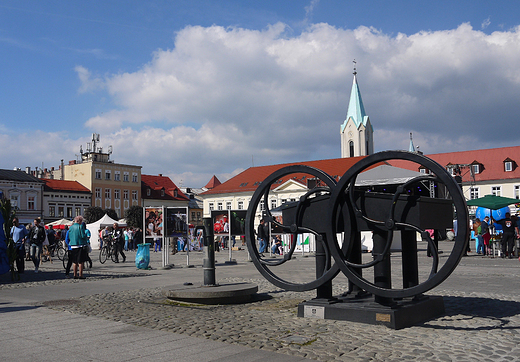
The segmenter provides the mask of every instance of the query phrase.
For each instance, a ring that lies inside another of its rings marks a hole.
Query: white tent
[[[53,227],[53,228],[57,226],[59,228],[63,228],[63,226],[71,226],[73,223],[74,222],[64,218],[61,219],[47,224],[44,226],[50,227],[48,228]]]
[[[126,223],[122,223],[119,221],[113,219],[106,214],[96,222],[86,225],[91,234],[90,243],[91,241],[91,246],[93,250],[98,250],[100,245],[99,234],[99,230],[107,226],[111,227],[114,223],[118,223],[119,227],[126,227]]]

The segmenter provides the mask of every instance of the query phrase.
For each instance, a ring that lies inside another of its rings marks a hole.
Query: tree
[[[127,225],[131,227],[143,229],[143,208],[139,206],[134,205],[125,211],[125,217]]]
[[[96,206],[92,206],[87,208],[84,210],[84,219],[87,224],[95,222],[100,219],[105,215],[105,213],[101,208],[101,207]]]
[[[106,209],[102,211],[106,214],[111,218],[115,220],[119,220],[119,217],[114,209]]]
[[[0,213],[2,214],[3,224],[3,231],[5,235],[6,251],[10,266],[11,280],[19,280],[19,275],[14,266],[16,258],[17,251],[13,240],[10,235],[10,231],[13,224],[13,219],[15,216],[15,210],[12,209],[10,201],[7,198],[3,197],[0,200]]]

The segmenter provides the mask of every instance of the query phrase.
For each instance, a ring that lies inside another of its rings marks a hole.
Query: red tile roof
[[[513,179],[520,179],[520,146],[513,147],[508,147],[476,150],[455,152],[434,154],[424,155],[437,162],[444,167],[451,165],[467,165],[461,168],[461,175],[464,182],[471,182],[471,173],[468,165],[475,164],[480,164],[480,172],[475,175],[475,181],[493,181]],[[416,164],[411,165],[405,161],[394,160],[390,162],[393,166],[419,171]],[[505,172],[504,161],[513,161],[513,170]]]
[[[255,191],[261,182],[274,172],[284,167],[294,165],[304,165],[313,167],[321,170],[338,180],[347,170],[364,157],[345,158],[323,160],[291,163],[254,167],[249,168],[236,176],[218,186],[201,194],[204,195],[242,192],[251,191]],[[296,181],[301,181],[301,175],[290,174],[281,179],[282,184],[290,178],[296,177]]]
[[[44,187],[44,191],[62,191],[81,192],[90,193],[90,190],[82,185],[76,181],[59,180],[53,179],[41,179],[45,183]]]
[[[173,182],[170,178],[165,176],[159,175],[145,175],[141,174],[142,192],[142,198],[153,199],[178,200],[183,201],[190,200]],[[149,188],[152,190],[151,196],[147,196],[146,189]],[[164,196],[160,195],[160,190],[164,190]],[[175,192],[177,192],[177,197],[175,197]]]
[[[217,186],[221,185],[221,183],[215,175],[212,178],[205,186],[206,189],[212,189],[216,187]]]

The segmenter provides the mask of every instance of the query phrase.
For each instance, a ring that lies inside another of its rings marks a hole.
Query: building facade
[[[44,182],[30,174],[30,170],[23,171],[19,170],[10,170],[0,169],[0,192],[6,199],[10,200],[11,206],[15,211],[17,216],[22,224],[32,223],[35,218],[44,218],[43,199],[43,194]]]
[[[121,164],[116,163],[110,160],[111,150],[110,146],[108,152],[104,153],[102,148],[96,148],[96,139],[94,136],[92,144],[87,144],[87,151],[83,152],[80,148],[80,159],[71,161],[66,165],[62,163],[59,170],[54,170],[51,174],[53,179],[76,181],[91,191],[92,195],[91,205],[100,207],[103,209],[114,209],[120,218],[124,217],[124,213],[129,207],[134,205],[141,206],[141,166]],[[99,135],[96,135],[99,142]]]
[[[84,214],[84,210],[90,206],[92,197],[90,190],[76,181],[72,181],[49,179],[41,179],[44,183],[43,202],[44,219],[46,223],[52,222],[64,218],[71,220],[76,216]]]

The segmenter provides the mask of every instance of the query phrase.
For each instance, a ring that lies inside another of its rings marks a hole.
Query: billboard
[[[148,242],[155,240],[159,238],[162,239],[163,235],[163,215],[164,211],[162,207],[145,207],[144,222],[145,238],[153,240],[148,240]]]
[[[223,235],[227,236],[230,234],[233,236],[245,236],[245,220],[247,212],[246,210],[221,210],[215,211],[215,210],[211,212],[211,217],[213,222],[214,234],[217,235]]]
[[[177,208],[173,207],[167,207],[166,210],[166,231],[165,236],[170,237],[175,237],[186,236],[188,233],[187,207],[181,207]]]

